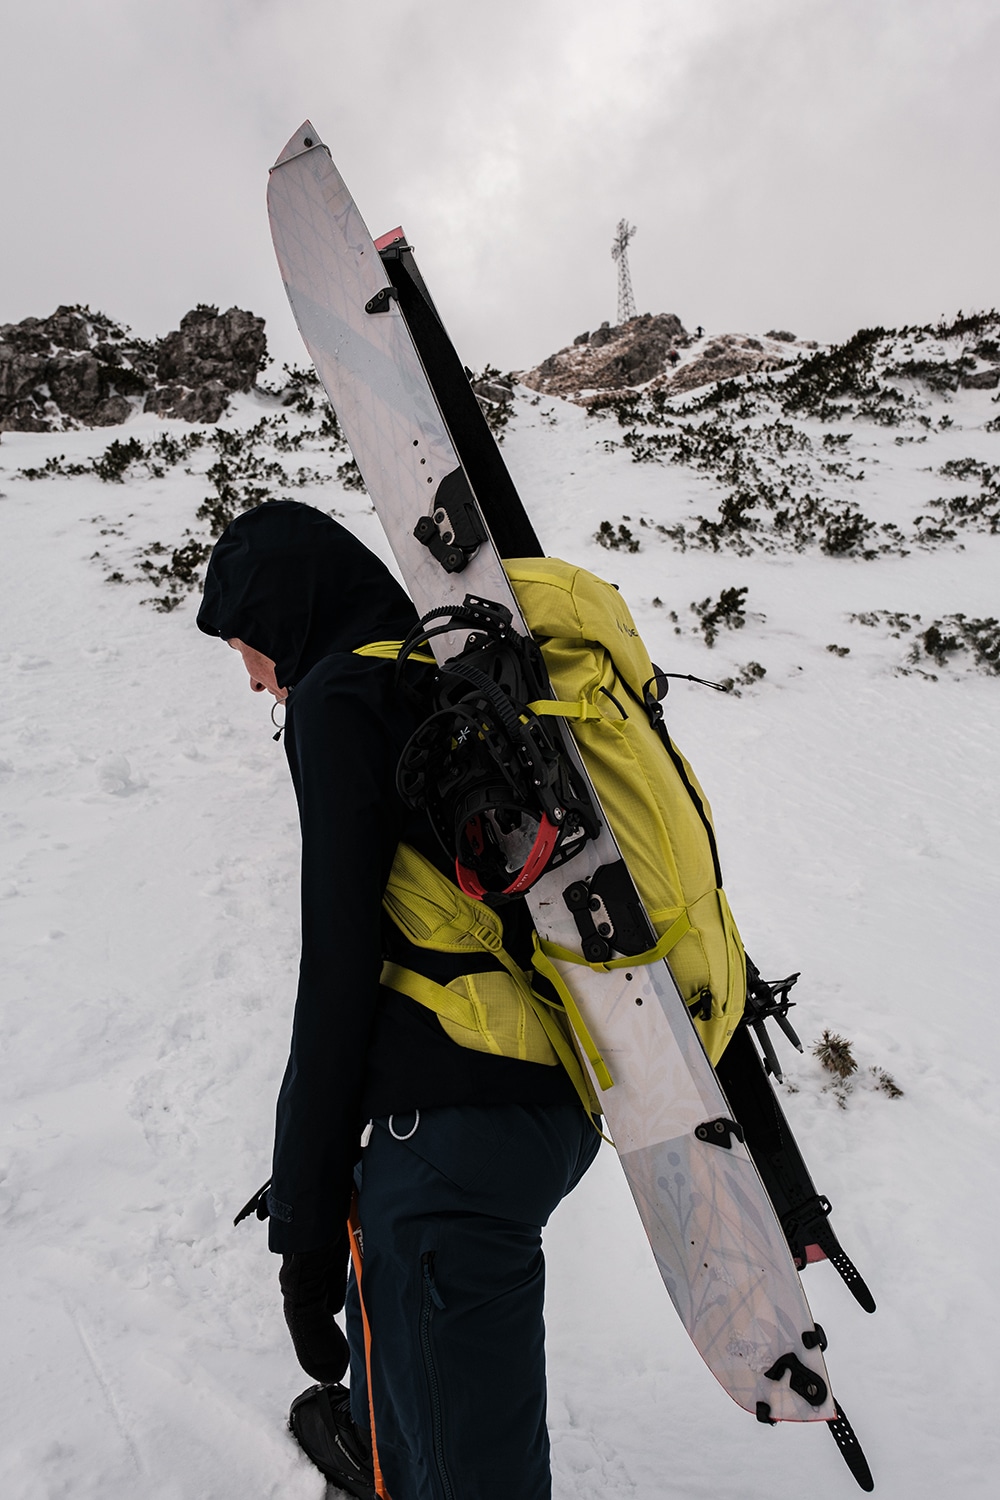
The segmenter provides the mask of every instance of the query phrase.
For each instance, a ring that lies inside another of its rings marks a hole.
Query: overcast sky
[[[469,364],[527,367],[616,312],[616,273],[609,247],[620,216],[639,226],[629,251],[638,310],[676,312],[689,327],[756,332],[778,327],[823,340],[844,338],[863,323],[899,324],[999,302],[1000,4],[995,0],[355,0],[0,0],[0,205],[0,323],[51,312],[59,302],[89,302],[148,336],[166,332],[197,301],[246,307],[266,316],[271,350],[280,361],[303,359],[273,260],[264,202],[267,167],[307,115],[330,147],[374,235],[402,222],[460,353]]]

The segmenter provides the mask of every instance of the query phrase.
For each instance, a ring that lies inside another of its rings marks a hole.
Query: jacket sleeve
[[[320,1248],[341,1233],[349,1210],[353,1168],[359,1154],[364,1065],[375,1014],[381,968],[381,899],[400,833],[403,811],[395,790],[396,737],[372,687],[372,664],[349,662],[342,672],[306,678],[289,700],[286,747],[299,807],[302,842],[301,885],[301,956],[289,1059],[278,1098],[272,1180],[269,1196],[269,1247],[278,1254]]]

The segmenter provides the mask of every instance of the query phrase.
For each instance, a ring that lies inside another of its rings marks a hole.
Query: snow
[[[5,576],[0,791],[5,853],[0,885],[6,975],[0,1020],[4,1065],[0,1198],[4,1232],[3,1492],[13,1500],[319,1498],[325,1486],[284,1430],[288,1401],[304,1384],[282,1322],[274,1262],[255,1220],[233,1229],[232,1216],[268,1173],[273,1100],[284,1063],[297,958],[297,837],[293,794],[264,700],[250,695],[238,656],[197,633],[191,599],[167,614],[140,604],[149,588],[106,581],[154,540],[177,546],[208,489],[209,451],[157,477],[135,464],[121,486],[85,476],[31,481],[17,473],[55,456],[86,463],[115,439],[185,436],[186,427],[139,416],[119,430],[2,437],[0,461]],[[992,1255],[996,1239],[998,883],[999,680],[962,663],[906,675],[908,638],[849,620],[860,611],[996,614],[998,538],[970,532],[964,544],[864,560],[819,554],[680,552],[647,527],[638,553],[602,551],[592,540],[603,518],[674,522],[709,505],[715,480],[680,466],[635,465],[615,441],[617,428],[563,403],[520,396],[504,450],[546,546],[619,582],[656,659],[669,669],[718,680],[757,660],[767,675],[735,696],[675,682],[669,697],[669,723],[713,800],[729,896],[751,953],[768,976],[803,970],[793,1019],[807,1046],[802,1058],[778,1040],[790,1091],[782,1098],[845,1247],[870,1283],[880,1308],[866,1317],[828,1264],[808,1268],[805,1289],[830,1338],[827,1364],[886,1500],[978,1499],[994,1493],[997,1441],[991,1340],[1000,1312]],[[854,1481],[818,1426],[763,1428],[727,1401],[684,1336],[658,1278],[613,1153],[607,1148],[547,1231],[551,1422],[556,1500],[749,1500],[850,1495]],[[866,509],[903,527],[943,485],[927,473],[953,457],[998,461],[989,392],[967,391],[947,404],[954,424],[918,446],[859,420],[851,458],[867,457]],[[747,586],[746,623],[707,648],[688,605],[729,586]],[[332,482],[294,492],[337,513],[386,556],[367,497]],[[825,1027],[850,1039],[860,1069],[841,1097],[810,1049]],[[225,425],[237,429],[277,412],[276,402],[247,396]],[[331,476],[343,458],[309,442],[296,460]],[[878,1067],[905,1091],[895,1100],[877,1088]]]

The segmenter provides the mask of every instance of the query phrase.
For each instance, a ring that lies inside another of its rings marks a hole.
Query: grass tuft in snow
[[[832,1082],[826,1085],[841,1109],[845,1109],[859,1073],[859,1064],[854,1054],[854,1044],[846,1038],[826,1028],[812,1050],[826,1072],[832,1075]],[[904,1091],[884,1068],[871,1064],[861,1079],[893,1100],[903,1097]]]
[[[903,1097],[904,1092],[889,1073],[881,1067],[873,1066],[869,1070],[875,1081],[875,1087],[889,1097],[895,1099]]]
[[[961,653],[968,653],[977,667],[991,674],[1000,674],[1000,622],[995,618],[969,619],[962,613],[957,613],[936,621],[918,634],[910,653],[910,661],[917,663],[926,658],[943,667],[948,665]]]
[[[927,502],[929,508],[939,513],[934,516],[922,514],[915,517],[916,539],[923,547],[956,540],[959,530],[977,531],[995,535],[1000,534],[1000,465],[991,465],[973,458],[947,461],[937,472],[941,477],[963,481],[979,480],[980,493],[938,497]]]
[[[610,550],[622,550],[633,554],[640,551],[641,543],[624,522],[630,520],[630,517],[623,517],[623,521],[618,524],[617,528],[607,520],[602,520],[593,539],[601,546]]]
[[[853,1054],[851,1041],[827,1028],[813,1048],[814,1055],[818,1057],[823,1067],[839,1079],[846,1080],[857,1072],[858,1064]]]
[[[282,462],[284,455],[306,452],[319,458],[347,457],[336,469],[336,478],[345,490],[364,490],[363,481],[334,415],[313,371],[285,367],[286,385],[276,392],[294,417],[321,417],[317,427],[290,426],[286,412],[263,417],[248,427],[221,426],[191,431],[178,438],[167,432],[145,442],[135,436],[113,440],[104,451],[87,463],[67,462],[64,455],[50,456],[43,465],[19,469],[19,476],[33,481],[94,476],[106,483],[165,479],[173,469],[203,476],[210,486],[180,538],[154,541],[135,551],[130,565],[105,566],[109,583],[150,583],[158,592],[141,600],[160,612],[173,612],[186,594],[198,587],[215,539],[237,515],[266,501],[293,498],[292,491],[328,483],[331,475],[319,468]],[[105,527],[101,535],[122,535],[120,528]]]
[[[739,630],[746,624],[745,602],[748,591],[747,586],[724,588],[715,602],[708,597],[699,602],[692,602],[690,608],[697,618],[700,630],[708,647],[713,646],[721,629]]]
[[[498,367],[487,364],[481,373],[468,372],[471,383],[488,426],[498,445],[503,445],[506,430],[514,414],[513,390],[515,376],[510,373],[503,375]]]
[[[717,490],[717,511],[676,520],[639,519],[678,549],[733,550],[738,554],[819,551],[827,556],[870,560],[887,555],[905,556],[912,546],[954,545],[961,530],[1000,532],[1000,494],[996,467],[979,460],[950,462],[939,471],[946,479],[978,479],[983,493],[930,499],[910,527],[874,517],[856,491],[871,476],[866,464],[880,461],[863,453],[865,429],[903,428],[893,441],[899,447],[927,442],[928,433],[952,430],[955,417],[939,409],[961,389],[990,389],[1000,381],[1000,314],[992,311],[922,328],[862,329],[844,344],[817,352],[783,369],[720,382],[694,397],[670,394],[669,385],[601,397],[589,404],[592,414],[615,418],[623,433],[618,440],[604,439],[604,450],[625,449],[635,463],[674,464],[698,472]],[[986,433],[1000,431],[1000,418],[980,424]]]
[[[871,628],[882,626],[891,638],[901,639],[904,634],[913,634],[913,639],[906,656],[906,662],[919,673],[924,662],[931,662],[940,668],[957,667],[971,663],[973,669],[1000,676],[1000,621],[993,617],[969,619],[962,611],[946,615],[924,626],[920,614],[883,610],[876,610],[850,614],[852,622]],[[906,676],[909,669],[900,665],[896,670]],[[923,674],[935,681],[934,674]]]
[[[719,689],[733,696],[738,697],[742,696],[741,688],[752,686],[762,680],[766,674],[766,669],[759,662],[749,661],[738,670],[735,676],[724,677],[718,685]]]

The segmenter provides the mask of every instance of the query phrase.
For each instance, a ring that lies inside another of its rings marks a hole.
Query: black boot
[[[332,1483],[361,1500],[376,1500],[372,1459],[368,1437],[351,1418],[349,1390],[341,1384],[313,1385],[294,1399],[289,1412],[289,1427],[308,1457]]]

